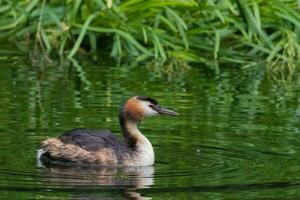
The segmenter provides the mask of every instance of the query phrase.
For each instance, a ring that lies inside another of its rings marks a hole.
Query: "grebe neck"
[[[139,131],[138,126],[138,121],[133,120],[120,116],[120,123],[124,137],[129,148],[132,150],[130,155],[131,159],[129,159],[127,165],[137,166],[144,165],[142,166],[151,165],[154,163],[154,151],[152,145],[148,139]]]
[[[120,124],[122,131],[124,137],[126,141],[130,148],[134,149],[136,148],[138,143],[142,140],[147,138],[139,131],[138,126],[138,122],[133,120],[127,119],[123,116],[121,115],[119,118]]]

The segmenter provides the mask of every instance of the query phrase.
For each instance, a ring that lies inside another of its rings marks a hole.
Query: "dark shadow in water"
[[[154,166],[140,167],[113,167],[77,166],[50,166],[42,169],[42,181],[52,187],[61,187],[67,189],[73,188],[74,190],[73,197],[70,199],[114,199],[120,197],[120,193],[123,198],[132,199],[151,199],[143,196],[136,191],[139,189],[145,189],[154,184]],[[89,193],[90,190],[96,191],[99,187],[99,193]]]

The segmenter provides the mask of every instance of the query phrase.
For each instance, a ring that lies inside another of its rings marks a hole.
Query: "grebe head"
[[[144,118],[149,116],[164,115],[170,115],[174,116],[179,115],[179,114],[171,110],[161,107],[158,102],[154,99],[149,97],[143,96],[135,96],[130,98],[125,102],[125,103],[121,110],[121,113],[120,113],[123,117],[128,118],[131,120],[138,121],[138,122],[142,120]]]

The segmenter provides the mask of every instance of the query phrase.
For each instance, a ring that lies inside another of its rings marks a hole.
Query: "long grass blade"
[[[249,25],[249,28],[253,31],[251,32],[257,33],[268,47],[271,48],[273,47],[272,41],[268,38],[267,34],[261,29],[260,24],[255,18],[246,0],[237,0],[242,10],[241,11],[243,12],[246,19]]]
[[[112,28],[100,28],[91,26],[86,28],[88,29],[86,30],[93,31],[101,33],[115,33],[121,36],[125,39],[129,41],[131,43],[138,49],[144,53],[150,53],[147,49],[140,44],[133,36],[129,34],[124,31],[118,29]],[[78,27],[82,27],[82,26],[78,24],[74,24],[74,26]]]
[[[89,26],[92,21],[96,16],[97,15],[90,15],[83,25],[79,35],[70,53],[69,52],[68,58],[72,58],[75,54],[79,48],[87,31]]]
[[[218,58],[218,54],[220,47],[220,34],[218,30],[215,30],[215,38],[214,53],[214,59],[217,59]]]

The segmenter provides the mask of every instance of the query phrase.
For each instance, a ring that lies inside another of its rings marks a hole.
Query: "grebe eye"
[[[156,104],[151,104],[148,106],[152,109],[156,111],[160,108],[159,104],[155,105]]]

